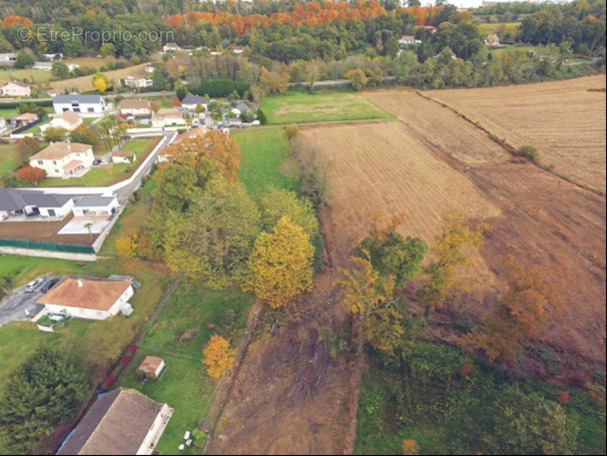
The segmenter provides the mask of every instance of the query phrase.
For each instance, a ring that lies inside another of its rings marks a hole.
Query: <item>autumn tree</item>
[[[74,142],[91,145],[95,145],[99,140],[97,136],[89,127],[84,124],[82,124],[75,129],[70,135],[70,139]]]
[[[162,241],[164,252],[164,258],[170,270],[187,278],[200,281],[211,288],[220,289],[226,287],[234,280],[240,279],[246,271],[247,261],[255,240],[260,231],[260,214],[255,204],[240,183],[227,181],[222,175],[215,175],[206,185],[204,193],[194,196],[186,212],[180,213],[170,210],[165,213],[165,223]]]
[[[299,294],[311,291],[313,287],[313,272],[312,261],[314,250],[308,235],[302,228],[294,223],[290,216],[286,215],[279,220],[272,233],[262,233],[256,241],[249,263],[251,274],[250,279],[243,288],[248,291],[254,291],[256,296],[266,301],[274,308],[284,307],[292,299]]]
[[[262,67],[258,84],[262,91],[266,94],[286,93],[290,77],[288,71],[284,70],[280,73],[275,71],[269,71],[264,67]]]
[[[354,89],[358,91],[365,87],[367,85],[368,79],[364,71],[360,69],[350,69],[345,75],[346,78],[350,80]]]
[[[430,251],[433,259],[423,270],[426,278],[422,285],[417,291],[416,295],[420,302],[426,309],[426,317],[432,309],[441,308],[447,299],[454,296],[453,289],[458,283],[455,276],[456,268],[460,266],[465,266],[469,265],[469,259],[462,250],[467,246],[479,246],[483,239],[483,233],[489,228],[487,224],[480,223],[472,229],[466,227],[466,220],[462,214],[454,212],[445,215],[441,234],[435,237],[434,243]]]
[[[46,141],[51,143],[61,141],[66,135],[66,130],[62,128],[58,127],[49,127],[44,131],[43,135]]]
[[[357,317],[362,329],[362,335],[360,339],[358,351],[362,352],[363,342],[366,341],[376,348],[392,353],[403,330],[397,323],[397,314],[393,308],[394,302],[394,280],[393,275],[381,276],[367,259],[352,256],[349,261],[352,265],[351,269],[339,268],[340,278],[335,282],[342,287],[344,292],[344,302],[352,314]],[[371,325],[367,325],[374,313],[373,318],[381,321],[373,321]],[[390,326],[391,331],[384,331],[386,325]]]
[[[282,217],[289,216],[292,222],[301,227],[312,242],[319,234],[319,224],[317,216],[310,201],[306,199],[299,198],[295,192],[280,188],[270,187],[260,199],[259,204],[262,214],[262,224],[265,231],[271,231]]]
[[[24,163],[33,155],[40,151],[42,147],[41,143],[36,139],[32,137],[24,137],[17,143],[16,148],[17,153],[20,161]]]
[[[298,135],[299,131],[297,124],[290,124],[285,127],[285,128],[287,136],[287,139],[290,140],[294,138]]]
[[[213,378],[219,378],[231,369],[235,361],[235,356],[236,350],[230,346],[229,342],[224,338],[216,334],[210,338],[203,350],[204,357],[202,361],[207,367],[207,374]]]
[[[105,43],[101,45],[100,50],[103,56],[106,57],[114,57],[116,53],[116,49],[113,43]]]
[[[122,258],[130,259],[135,257],[137,253],[139,233],[137,232],[132,233],[123,235],[117,238],[115,242],[116,253]]]
[[[405,455],[418,455],[419,453],[419,446],[415,440],[411,439],[404,439],[401,446],[402,454]]]
[[[531,340],[537,337],[542,329],[548,325],[552,314],[560,315],[564,309],[565,301],[555,285],[547,280],[545,271],[537,267],[523,265],[510,255],[504,262],[507,269],[506,278],[509,288],[496,302],[493,307],[493,311],[485,316],[482,328],[474,330],[463,338],[463,345],[469,348],[483,350],[491,361],[498,360],[505,365],[517,363],[517,352],[524,341]]]
[[[96,90],[97,90],[102,93],[106,93],[104,92],[110,87],[111,83],[109,78],[104,74],[100,72],[96,72],[92,79],[92,84]]]
[[[28,166],[21,169],[17,172],[17,176],[22,179],[32,183],[37,186],[39,181],[46,177],[46,171],[42,169],[37,167]]]
[[[240,160],[241,156],[240,149],[236,141],[220,131],[216,130],[210,130],[205,135],[187,138],[164,149],[163,154],[169,156],[172,161],[177,162],[183,161],[186,156],[190,156],[194,158],[193,166],[200,166],[201,159],[208,159],[220,165],[226,178],[231,181],[235,181],[237,177],[236,174],[240,166]]]

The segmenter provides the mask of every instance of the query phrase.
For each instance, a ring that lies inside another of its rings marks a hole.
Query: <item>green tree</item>
[[[86,125],[82,124],[71,133],[70,137],[73,142],[81,143],[91,145],[95,145],[99,140],[96,134]]]
[[[533,394],[524,394],[517,386],[508,386],[501,392],[486,415],[488,422],[488,428],[481,438],[484,454],[574,454],[577,449],[576,439],[578,427],[574,420],[569,417],[557,402],[545,399]]]
[[[49,142],[56,142],[60,141],[64,138],[66,134],[66,130],[62,128],[56,127],[49,127],[44,131],[43,135],[46,141]]]
[[[202,281],[205,285],[215,289],[225,288],[234,280],[240,279],[246,271],[246,264],[254,242],[260,231],[260,214],[255,204],[239,182],[230,183],[222,175],[215,175],[207,183],[203,194],[194,198],[185,214],[168,211],[163,239],[164,257],[170,270],[187,278]]]
[[[61,79],[66,79],[71,77],[70,72],[66,64],[63,63],[59,61],[55,61],[52,65],[51,73],[54,78]]]
[[[161,70],[158,68],[156,68],[153,73],[152,80],[153,89],[162,90],[166,88],[166,82]]]
[[[18,142],[16,146],[16,150],[18,154],[20,162],[26,163],[29,158],[41,150],[42,146],[39,141],[32,137],[24,137]]]
[[[308,235],[286,215],[279,220],[272,233],[262,233],[256,241],[249,263],[251,273],[249,281],[244,286],[245,290],[254,291],[257,297],[266,301],[274,308],[284,307],[296,296],[302,293],[311,291],[313,287],[313,273],[312,260],[314,249],[310,242]]]
[[[22,49],[18,53],[17,57],[13,65],[13,69],[24,69],[32,67],[34,64],[34,60],[31,55]]]
[[[295,224],[302,228],[308,236],[310,240],[314,240],[319,234],[319,223],[315,212],[309,200],[299,198],[296,193],[291,191],[272,187],[264,194],[259,203],[262,214],[262,219],[263,229],[268,232],[274,229],[278,222],[281,218],[288,215]]]
[[[33,451],[33,447],[49,436],[56,426],[72,418],[75,411],[80,407],[88,392],[88,384],[82,371],[75,366],[65,354],[49,348],[41,348],[35,352],[18,368],[10,376],[3,391],[0,412],[0,436],[16,452]]]
[[[114,57],[116,53],[116,49],[113,43],[105,43],[101,46],[100,50],[102,54],[105,58],[109,56]]]

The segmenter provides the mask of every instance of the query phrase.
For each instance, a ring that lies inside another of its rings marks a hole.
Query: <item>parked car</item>
[[[54,286],[58,283],[60,279],[59,278],[55,278],[48,281],[48,282],[44,284],[40,290],[41,291],[44,293],[46,293]]]
[[[27,293],[31,293],[35,291],[43,282],[43,278],[37,278],[26,284],[25,288],[25,292]]]
[[[97,166],[101,164],[101,160],[99,159],[95,159],[93,162],[93,166]]]
[[[109,163],[109,159],[105,158],[107,159],[101,159],[100,161],[100,165],[105,165]]]

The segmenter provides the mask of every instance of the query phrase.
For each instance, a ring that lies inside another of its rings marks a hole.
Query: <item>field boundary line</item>
[[[416,90],[415,93],[419,96],[427,100],[435,103],[451,111],[464,120],[472,125],[477,129],[487,134],[489,138],[503,148],[514,157],[520,158],[518,150],[504,139],[499,137],[483,126],[479,124],[458,110],[444,103],[422,93]],[[551,167],[534,162],[531,162],[537,167],[545,171],[578,187],[596,194],[605,198],[606,193],[600,190],[583,183],[578,182],[554,170]]]
[[[246,327],[244,331],[244,335],[237,349],[235,365],[229,377],[217,386],[206,412],[198,428],[206,434],[207,438],[204,449],[201,454],[205,454],[212,443],[217,426],[228,402],[248,351],[249,347],[263,314],[263,305],[262,301],[258,299],[251,310]]]

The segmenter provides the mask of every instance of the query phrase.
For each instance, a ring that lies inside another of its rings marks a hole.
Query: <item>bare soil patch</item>
[[[479,121],[484,128],[516,147],[529,144],[539,147],[542,157],[542,164],[554,167],[554,171],[582,184],[606,193],[606,93],[592,90],[605,87],[607,77],[603,74],[569,80],[507,87],[429,91],[423,94],[450,106],[470,118]]]
[[[70,213],[64,220],[58,221],[34,221],[12,222],[6,222],[0,223],[0,238],[18,239],[47,242],[55,242],[67,244],[84,245],[92,245],[98,234],[71,234],[59,235],[57,232],[73,219],[73,214]]]

